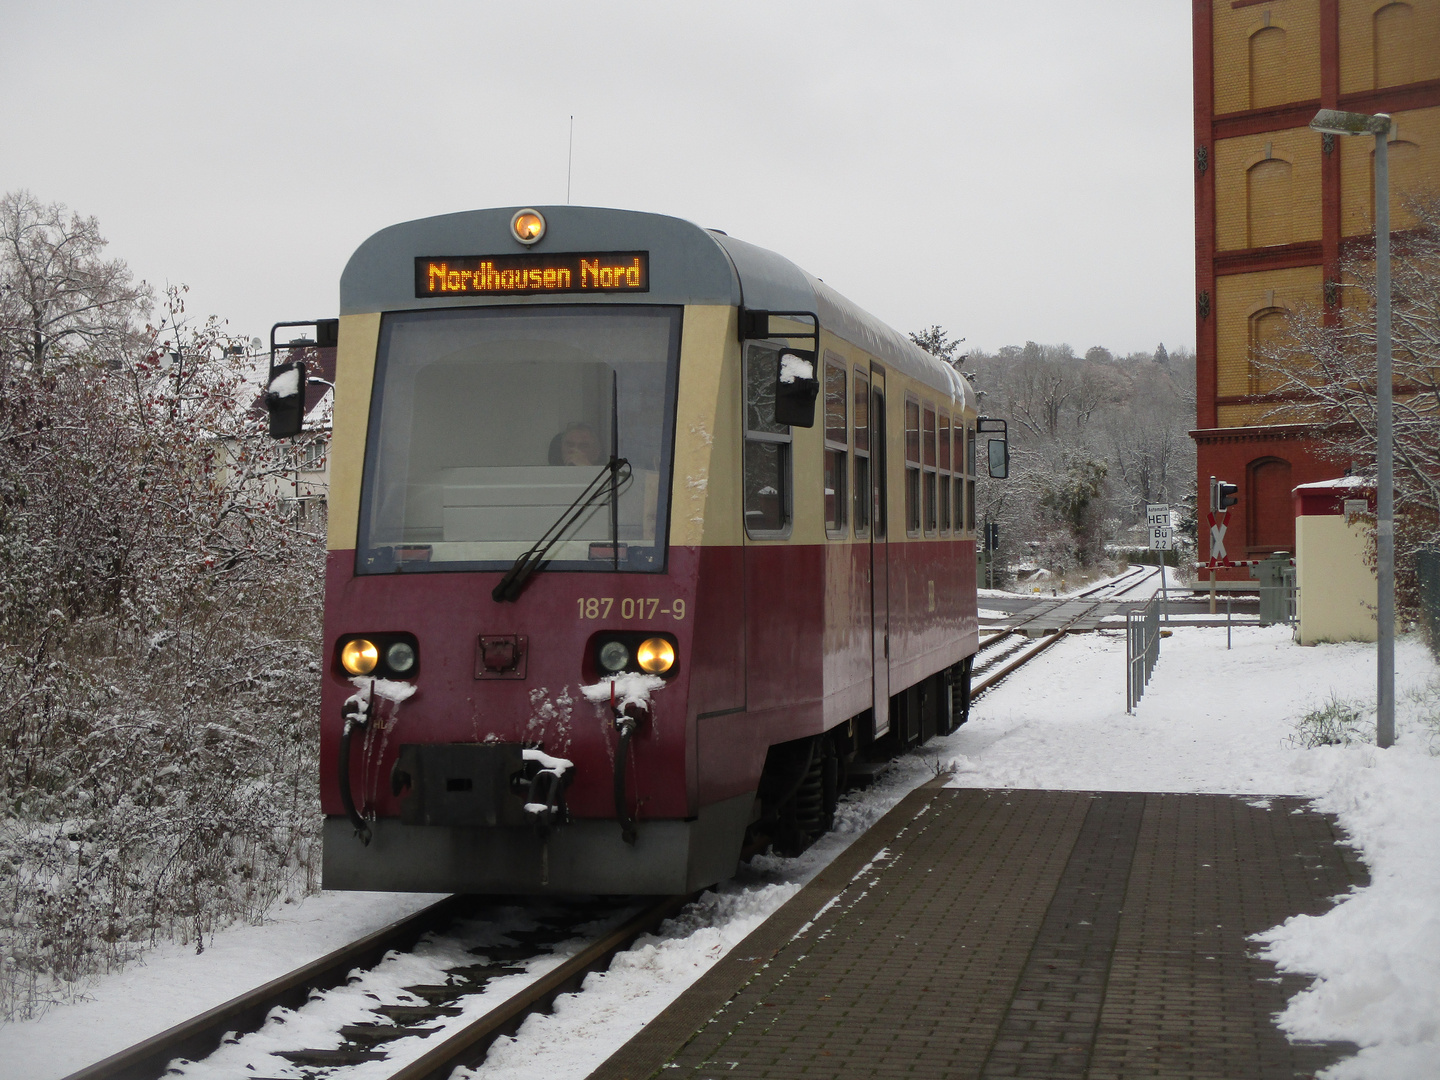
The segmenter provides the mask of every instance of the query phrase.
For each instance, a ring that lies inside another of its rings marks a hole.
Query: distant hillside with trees
[[[1147,503],[1167,503],[1182,512],[1186,541],[1193,551],[1195,520],[1196,452],[1188,433],[1195,421],[1195,356],[1187,349],[1117,354],[1097,345],[1078,356],[1069,344],[1006,346],[992,354],[977,350],[962,352],[962,342],[937,325],[911,334],[912,340],[965,373],[980,394],[982,414],[1007,420],[1012,458],[1011,477],[1004,481],[982,480],[978,497],[979,519],[1000,524],[1000,561],[1013,566],[1039,566],[1059,574],[1106,565],[1109,550],[1133,545],[1132,528],[1145,522]]]

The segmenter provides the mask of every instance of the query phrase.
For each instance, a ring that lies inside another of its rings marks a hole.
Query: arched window
[[[1285,336],[1288,312],[1283,308],[1271,306],[1257,311],[1249,318],[1249,394],[1262,394],[1274,391],[1280,384],[1282,377],[1275,369],[1276,362],[1271,355],[1273,349]]]
[[[1253,33],[1249,40],[1249,66],[1250,108],[1261,108],[1281,104],[1288,100],[1286,31],[1279,26],[1266,26]]]
[[[1267,553],[1280,550],[1293,552],[1295,539],[1291,470],[1290,462],[1274,457],[1267,457],[1251,462],[1247,468],[1246,511],[1246,546],[1250,553]]]
[[[1415,40],[1413,8],[1407,3],[1391,3],[1377,10],[1373,17],[1373,47],[1375,88],[1401,85],[1414,81],[1414,56]]]
[[[1289,162],[1276,158],[1256,162],[1247,172],[1247,247],[1260,247],[1289,243],[1292,239],[1291,182],[1292,168]]]

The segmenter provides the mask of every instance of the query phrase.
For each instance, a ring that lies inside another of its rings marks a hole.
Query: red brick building
[[[1338,476],[1346,466],[1323,457],[1316,430],[1304,422],[1303,403],[1273,392],[1274,379],[1252,361],[1259,347],[1282,331],[1289,312],[1300,306],[1318,307],[1329,321],[1339,314],[1341,248],[1373,233],[1373,139],[1322,136],[1307,127],[1319,107],[1392,115],[1395,129],[1389,145],[1393,227],[1406,227],[1398,192],[1440,184],[1440,0],[1193,0],[1197,333],[1197,431],[1201,559],[1208,558],[1208,479],[1212,474],[1239,487],[1240,503],[1231,511],[1226,546],[1230,559],[1259,559],[1277,550],[1294,551],[1293,486]],[[1244,569],[1221,573],[1221,579],[1248,577]],[[1291,422],[1277,422],[1276,410],[1287,406]]]

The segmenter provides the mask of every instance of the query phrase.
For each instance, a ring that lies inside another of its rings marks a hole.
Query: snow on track
[[[1163,641],[1156,673],[1134,717],[1124,714],[1124,636],[1104,630],[1063,640],[977,702],[969,725],[901,759],[873,788],[846,798],[835,831],[797,859],[759,858],[614,961],[609,971],[588,976],[582,993],[559,998],[553,1015],[530,1017],[515,1038],[497,1041],[483,1067],[467,1075],[492,1080],[579,1080],[626,1041],[917,784],[952,766],[951,785],[1306,795],[1339,818],[1370,867],[1374,881],[1322,916],[1296,918],[1262,936],[1269,955],[1287,969],[1319,976],[1281,1017],[1292,1037],[1353,1039],[1365,1049],[1325,1075],[1338,1079],[1431,1080],[1440,1050],[1440,772],[1440,737],[1419,723],[1424,711],[1440,719],[1440,683],[1435,664],[1416,639],[1401,639],[1397,653],[1400,740],[1390,751],[1357,745],[1303,749],[1294,740],[1296,718],[1334,695],[1374,701],[1374,647],[1356,643],[1297,648],[1285,627],[1236,626],[1227,652],[1224,628],[1179,628]],[[227,998],[261,979],[252,969],[238,976],[181,950],[160,949],[144,964],[96,982],[89,1002],[55,1009],[39,1021],[0,1028],[0,1080],[54,1078],[182,1017],[146,1022],[147,990],[175,978],[198,1002]],[[335,916],[350,920],[351,938],[428,901],[430,897],[330,896],[308,900],[302,908],[327,913],[304,925],[333,935]],[[236,952],[241,940],[275,950],[325,951],[307,941],[294,916],[275,926],[224,931],[206,952]],[[357,915],[367,903],[386,911],[365,921]],[[266,933],[289,944],[274,948]]]

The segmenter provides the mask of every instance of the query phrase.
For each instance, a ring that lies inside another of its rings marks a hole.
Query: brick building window
[[[1373,45],[1375,89],[1414,82],[1414,52],[1415,32],[1412,6],[1405,3],[1392,3],[1377,10],[1373,16]]]
[[[1271,392],[1279,386],[1280,376],[1273,369],[1274,361],[1268,358],[1267,354],[1285,335],[1288,312],[1281,307],[1268,307],[1254,313],[1249,320],[1249,383],[1248,392],[1252,394],[1263,394]]]
[[[1292,168],[1289,162],[1276,158],[1269,158],[1253,165],[1247,172],[1247,247],[1272,246],[1292,242],[1291,182]]]
[[[1250,108],[1257,109],[1281,104],[1288,100],[1286,31],[1278,26],[1265,26],[1254,33],[1249,40],[1249,64]]]

